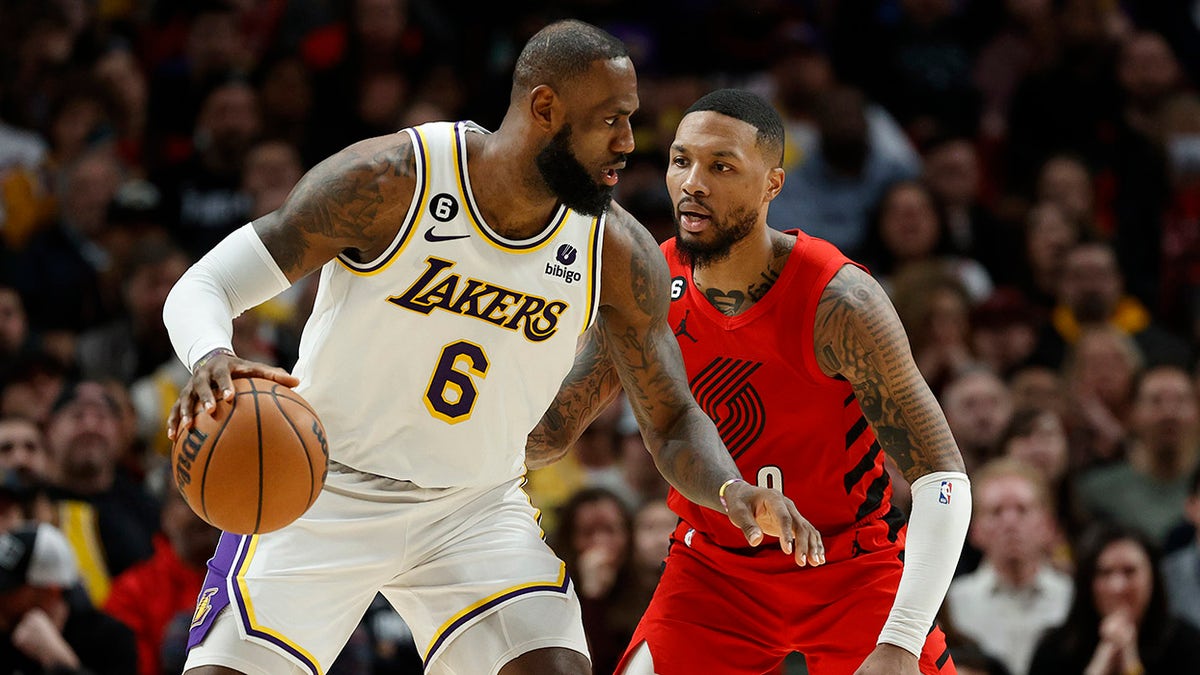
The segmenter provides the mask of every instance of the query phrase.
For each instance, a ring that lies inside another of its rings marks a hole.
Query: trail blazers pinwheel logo
[[[750,381],[750,377],[762,364],[758,362],[728,358],[716,358],[691,380],[691,387],[698,403],[714,422],[731,455],[736,458],[746,451],[761,434],[765,426],[766,412],[761,398]]]

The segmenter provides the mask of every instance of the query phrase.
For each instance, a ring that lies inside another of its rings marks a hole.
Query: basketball
[[[218,397],[214,414],[200,413],[186,435],[176,438],[171,455],[172,470],[176,485],[193,511],[207,522],[224,531],[240,534],[266,533],[283,527],[300,517],[316,499],[325,482],[328,452],[324,428],[311,406],[294,390],[270,380],[250,377],[233,379],[235,394],[231,403]]]

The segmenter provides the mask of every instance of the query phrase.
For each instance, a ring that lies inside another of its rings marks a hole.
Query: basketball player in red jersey
[[[824,537],[826,565],[801,567],[776,548],[751,549],[723,514],[690,502],[673,489],[667,501],[680,517],[660,584],[617,671],[626,675],[705,673],[760,675],[778,668],[789,652],[803,652],[812,675],[955,673],[943,635],[933,621],[949,584],[969,521],[971,497],[963,462],[937,402],[914,363],[904,331],[887,295],[867,272],[828,243],[796,231],[780,232],[767,225],[767,206],[782,187],[784,131],[778,113],[760,97],[741,90],[719,90],[700,99],[684,115],[671,148],[666,182],[676,211],[677,237],[662,244],[672,274],[670,321],[681,348],[693,394],[714,422],[746,481],[783,491]],[[574,372],[542,424],[568,434],[582,390],[606,401],[614,382],[600,337],[579,353]],[[883,452],[895,461],[912,485],[913,505],[909,523],[893,505]]]

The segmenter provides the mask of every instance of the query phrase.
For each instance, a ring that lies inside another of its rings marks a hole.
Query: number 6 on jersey
[[[490,363],[481,346],[461,339],[447,345],[442,349],[425,395],[425,404],[431,415],[450,424],[455,424],[470,418],[478,392],[472,375],[484,378]]]

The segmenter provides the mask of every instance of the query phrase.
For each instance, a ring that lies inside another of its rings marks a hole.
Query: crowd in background
[[[941,616],[962,674],[1117,673],[1131,649],[1151,673],[1166,673],[1200,620],[1200,91],[1200,4],[1194,0],[665,0],[652,11],[630,0],[486,3],[468,10],[426,0],[0,0],[0,531],[6,531],[0,559],[0,659],[71,663],[102,673],[179,674],[187,632],[215,534],[169,489],[165,417],[188,373],[171,350],[160,316],[166,294],[190,264],[233,229],[278,207],[306,169],[351,142],[427,121],[469,119],[494,129],[508,104],[511,71],[518,47],[549,20],[571,16],[603,26],[627,42],[639,74],[641,109],[632,119],[637,143],[615,195],[661,242],[675,232],[663,177],[674,126],[692,100],[719,86],[746,87],[772,100],[787,122],[786,181],[767,218],[778,229],[798,228],[831,241],[869,268],[894,299],[918,365],[940,401],[973,479],[973,526]],[[627,405],[619,400],[585,434],[566,460],[529,474],[528,490],[579,591],[597,672],[610,672],[653,590],[675,520]],[[291,368],[315,290],[315,274],[235,321],[235,350],[243,357]],[[379,599],[330,673],[419,673],[419,653],[401,620]],[[905,481],[893,474],[898,503],[905,508]]]

